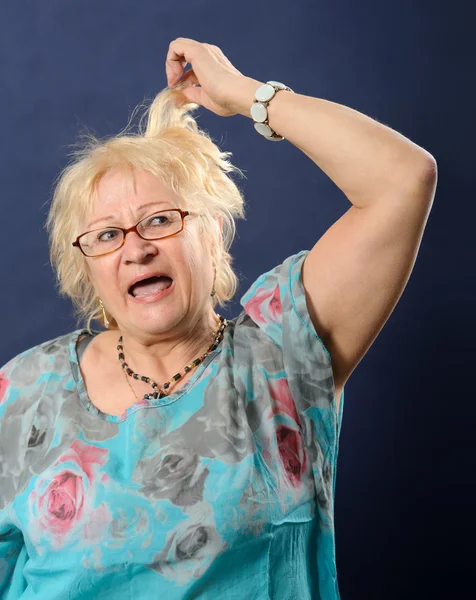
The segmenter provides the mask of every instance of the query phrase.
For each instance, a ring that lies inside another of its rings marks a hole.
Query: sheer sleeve
[[[241,303],[245,311],[258,326],[282,349],[284,366],[292,395],[298,409],[311,419],[315,432],[324,451],[332,449],[336,453],[342,415],[344,391],[342,393],[339,414],[337,414],[335,398],[335,386],[330,354],[315,329],[308,311],[305,292],[302,281],[302,266],[309,251],[303,250],[297,254],[289,257],[281,264],[259,277],[241,299]]]

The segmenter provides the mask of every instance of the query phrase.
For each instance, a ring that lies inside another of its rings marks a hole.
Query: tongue
[[[131,291],[134,297],[142,297],[155,294],[170,287],[172,280],[170,277],[162,276],[159,278],[156,277],[145,280],[134,285]]]

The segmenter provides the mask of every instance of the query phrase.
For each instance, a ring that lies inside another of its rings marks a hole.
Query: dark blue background
[[[164,63],[169,43],[180,36],[218,45],[240,72],[262,81],[273,79],[285,82],[296,92],[348,105],[394,128],[429,151],[438,160],[439,178],[435,201],[411,279],[393,315],[347,384],[336,494],[337,568],[343,599],[467,598],[470,570],[474,577],[474,550],[464,543],[470,529],[474,469],[475,395],[472,382],[475,360],[474,144],[475,122],[474,63],[476,56],[469,3],[408,0],[294,1],[224,3],[214,0],[172,2],[99,0],[3,0],[0,7],[1,229],[0,365],[26,348],[76,328],[69,302],[58,298],[48,258],[47,238],[43,227],[55,177],[66,164],[69,148],[83,124],[104,136],[120,131],[134,106],[166,86]],[[243,282],[226,316],[235,316],[240,309],[238,301],[255,277],[302,249],[310,249],[323,233],[351,206],[347,198],[317,166],[288,142],[270,144],[256,133],[251,121],[241,116],[224,119],[201,108],[197,120],[248,176],[239,182],[249,205],[247,220],[238,223],[238,235],[231,251]],[[302,228],[289,232],[280,211],[300,211]]]

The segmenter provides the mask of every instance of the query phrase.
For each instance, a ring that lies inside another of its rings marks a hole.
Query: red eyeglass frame
[[[101,257],[119,250],[124,244],[128,233],[134,231],[142,239],[147,241],[151,240],[164,239],[174,236],[181,232],[184,228],[184,220],[187,215],[195,215],[196,213],[185,211],[179,208],[172,209],[166,209],[162,211],[158,211],[144,217],[133,226],[127,229],[116,226],[110,228],[120,230],[123,232],[123,240],[120,246],[110,251],[97,255],[90,255],[85,253],[80,244],[80,239],[84,236],[95,231],[100,231],[102,228],[91,230],[79,235],[72,244],[73,247],[78,247],[84,256],[92,258]],[[137,228],[140,223],[153,215],[163,212],[170,212],[175,211],[180,213],[182,222],[182,225],[180,230],[172,234],[155,238],[144,238],[140,233]]]

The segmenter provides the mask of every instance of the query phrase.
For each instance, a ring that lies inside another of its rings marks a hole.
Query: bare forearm
[[[333,102],[286,91],[279,91],[268,106],[269,126],[302,151],[326,173],[355,206],[363,207],[382,199],[399,190],[410,192],[421,181],[424,185],[436,170],[435,160],[428,152],[400,134],[355,110]],[[238,113],[251,118],[250,111],[256,88],[263,83],[247,77],[237,98],[235,108]],[[421,185],[422,194],[431,192],[431,186]]]

